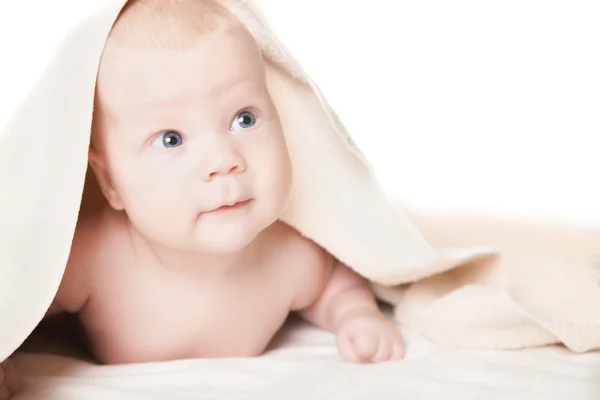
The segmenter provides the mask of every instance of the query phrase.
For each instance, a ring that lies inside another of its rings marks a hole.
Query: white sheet
[[[192,360],[124,366],[98,366],[71,358],[45,354],[18,354],[15,361],[17,369],[25,373],[26,389],[16,400],[34,399],[61,400],[216,399],[240,400],[253,399],[310,399],[319,400],[342,399],[350,400],[367,399],[461,399],[506,399],[575,400],[600,399],[600,353],[574,354],[558,347],[537,348],[520,351],[502,351],[460,350],[432,344],[413,332],[405,331],[408,348],[406,359],[399,362],[360,366],[339,361],[332,335],[293,318],[286,326],[270,351],[261,358],[249,359]]]

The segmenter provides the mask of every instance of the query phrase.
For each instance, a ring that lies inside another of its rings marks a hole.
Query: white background
[[[600,192],[598,186],[600,167],[600,1],[521,1],[303,0],[259,0],[277,33],[322,88],[374,166],[385,186],[406,201],[429,207],[495,210],[509,213],[557,216],[574,220],[600,222]],[[40,73],[49,55],[70,26],[69,13],[96,6],[97,0],[0,1],[0,130],[36,75]]]

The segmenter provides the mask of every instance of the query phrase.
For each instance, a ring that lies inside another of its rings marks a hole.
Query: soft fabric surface
[[[59,356],[32,354],[21,354],[16,359],[16,367],[25,374],[27,390],[15,400],[33,399],[56,400],[84,399],[88,400],[215,399],[241,400],[260,399],[366,400],[371,399],[459,399],[463,400],[498,399],[590,400],[600,398],[600,358],[594,354],[575,354],[561,347],[536,348],[519,351],[462,350],[433,343],[412,331],[405,331],[408,344],[406,360],[375,365],[357,365],[340,362],[332,335],[293,318],[268,353],[259,359],[193,360],[152,364],[111,367],[99,366]]]
[[[406,326],[441,344],[485,348],[523,348],[563,342],[571,351],[584,352],[600,348],[600,268],[599,238],[595,227],[579,227],[556,222],[512,220],[494,215],[439,214],[390,200],[372,174],[369,165],[348,135],[354,127],[343,126],[314,82],[303,71],[300,60],[295,60],[268,26],[256,2],[222,0],[247,25],[266,55],[280,66],[267,69],[270,90],[282,119],[294,167],[294,178],[291,204],[282,218],[373,282],[378,295],[396,306],[394,314]],[[0,137],[0,360],[12,353],[39,323],[56,293],[69,252],[84,187],[95,77],[106,36],[125,0],[92,0],[72,14],[70,35],[56,40],[61,44],[41,78],[30,77],[37,82]],[[339,366],[350,374],[381,370],[401,372],[407,366],[376,366],[369,370],[353,366]],[[290,353],[320,365],[320,355],[309,347]],[[208,365],[215,370],[225,364],[219,360],[148,367],[161,369],[179,365]],[[457,350],[445,350],[444,357],[457,357],[468,367],[470,358]],[[239,361],[241,367],[253,366],[256,361]],[[337,384],[334,378],[323,390],[332,390]],[[90,374],[101,374],[105,369],[90,369]],[[20,364],[26,371],[36,363]],[[264,361],[267,369],[277,358]],[[352,110],[336,110],[341,117]],[[581,369],[576,379],[586,379]],[[534,390],[547,390],[542,383]],[[318,372],[303,365],[304,371]],[[255,385],[250,377],[248,387]],[[304,29],[302,20],[297,29]]]

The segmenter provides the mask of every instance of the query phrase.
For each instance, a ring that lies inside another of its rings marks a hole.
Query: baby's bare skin
[[[8,359],[0,363],[0,400],[7,400],[9,399],[20,390],[22,385],[18,376],[17,375],[11,360]]]
[[[262,232],[248,249],[248,256],[237,264],[222,268],[218,265],[204,265],[200,256],[196,270],[185,270],[172,266],[167,268],[158,263],[152,252],[132,229],[124,214],[108,209],[79,226],[73,249],[72,258],[56,298],[57,306],[69,312],[78,313],[89,335],[95,353],[101,361],[109,364],[207,357],[257,356],[261,354],[291,311],[305,308],[316,300],[332,271],[333,259],[325,252],[284,224],[277,223]]]

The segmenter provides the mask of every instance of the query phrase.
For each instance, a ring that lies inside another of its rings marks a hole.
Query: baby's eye
[[[182,136],[178,132],[172,131],[168,131],[156,138],[152,144],[152,146],[159,147],[171,148],[180,146],[183,142]]]
[[[252,112],[248,111],[242,111],[235,116],[232,122],[231,127],[232,130],[247,129],[255,125],[256,121],[256,117]]]

